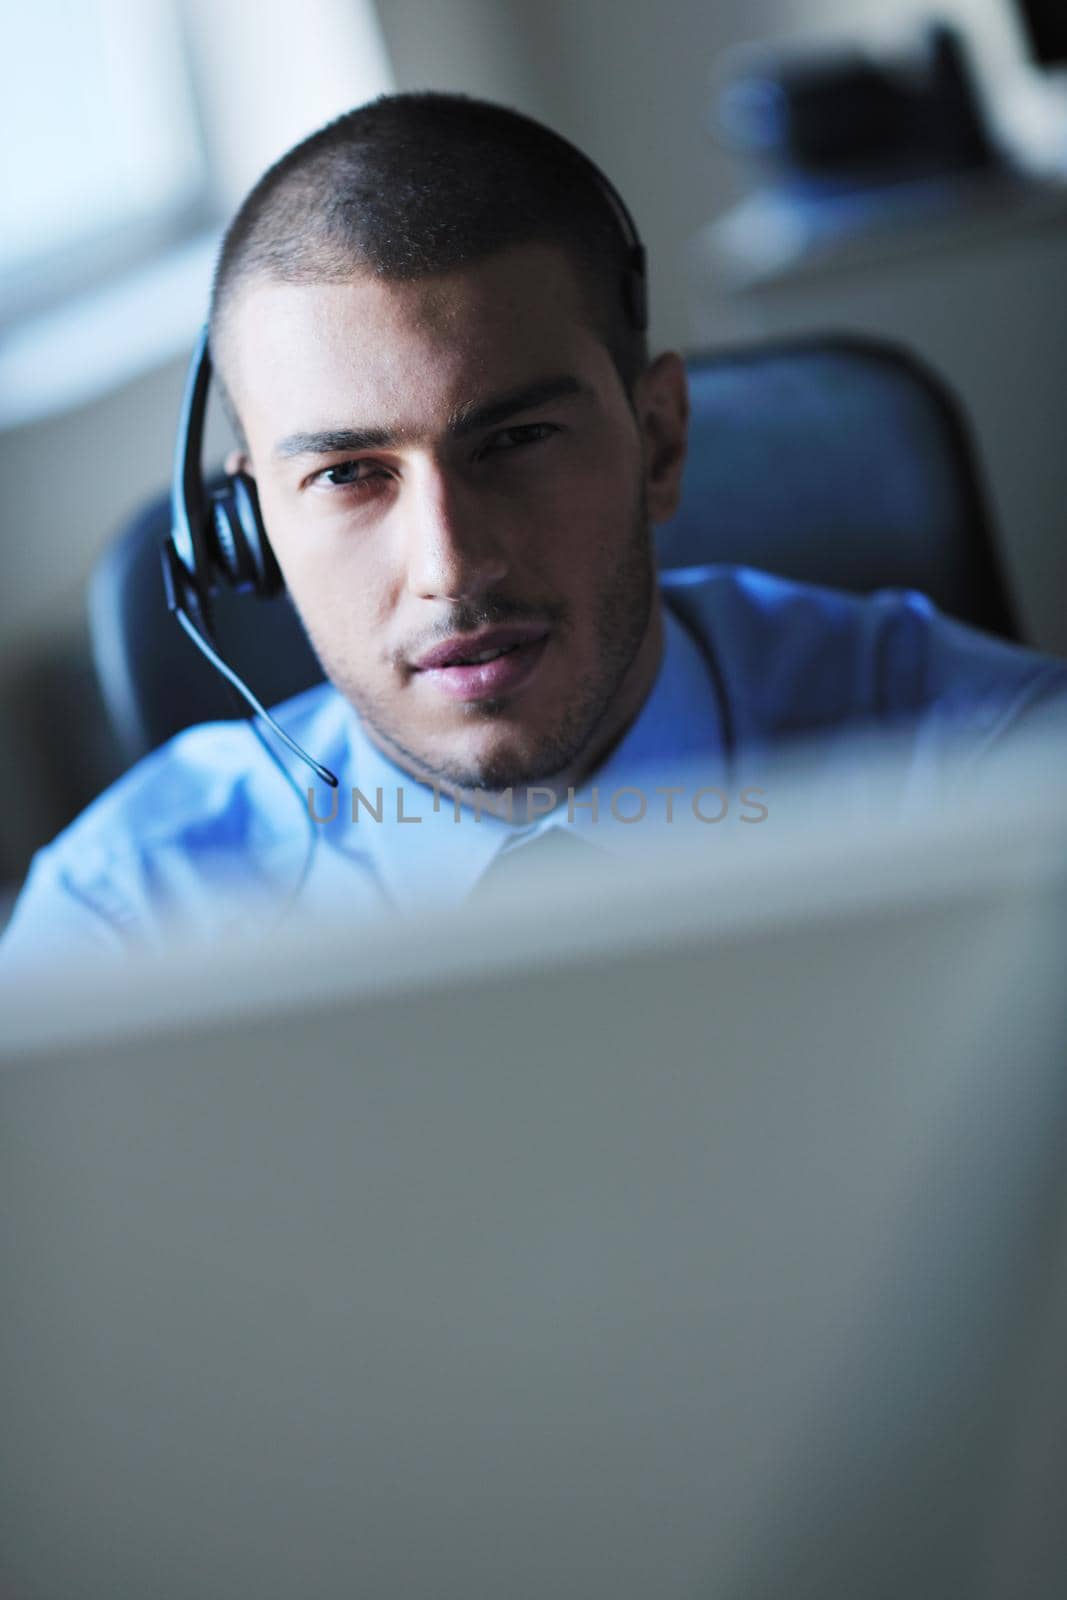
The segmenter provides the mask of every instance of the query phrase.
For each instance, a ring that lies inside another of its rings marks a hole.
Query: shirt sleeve
[[[976,759],[998,746],[1006,739],[1067,724],[1067,663],[1002,639],[944,615],[922,596],[906,591],[897,602],[924,620],[911,671],[919,680],[913,713],[929,733],[957,741],[963,736]],[[891,689],[882,684],[880,695],[891,698]],[[910,671],[901,665],[901,676],[907,679]]]
[[[0,939],[0,982],[10,982],[27,969],[39,970],[47,962],[61,962],[65,967],[82,960],[112,960],[129,949],[129,940],[121,928],[131,917],[123,914],[120,891],[114,890],[116,903],[110,909],[89,896],[72,880],[53,844],[36,852],[9,922]]]

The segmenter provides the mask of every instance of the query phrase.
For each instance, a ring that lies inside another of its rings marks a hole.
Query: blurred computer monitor
[[[342,927],[223,955],[191,950],[145,966],[134,983],[101,975],[8,1000],[0,1077],[0,1415],[0,1595],[259,1600],[367,1595],[379,1600],[693,1600],[815,1600],[913,1595],[1034,1600],[1064,1593],[1067,1144],[1067,783],[1043,765],[1019,768],[995,807],[956,803],[883,831],[847,826],[807,795],[807,824],[778,838],[754,829],[740,855],[674,855],[615,882],[534,884],[520,907],[496,901],[380,928],[369,941]]]

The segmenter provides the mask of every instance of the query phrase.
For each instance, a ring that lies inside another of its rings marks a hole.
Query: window
[[[283,151],[332,117],[395,87],[373,0],[202,0],[30,0],[6,17],[0,67],[0,131],[7,160],[5,199],[0,221],[0,429],[42,418],[89,399],[189,348],[205,313],[213,259],[222,227],[254,180]]]
[[[2,289],[7,320],[90,284],[202,225],[209,212],[209,188],[179,11],[173,0],[35,0],[5,17],[5,47],[0,59],[0,114],[7,165],[2,233]]]

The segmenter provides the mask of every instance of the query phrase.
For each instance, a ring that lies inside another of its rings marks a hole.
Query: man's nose
[[[508,572],[509,564],[498,524],[482,498],[454,472],[429,463],[415,476],[406,521],[408,580],[411,590],[423,598],[472,599],[491,590]]]

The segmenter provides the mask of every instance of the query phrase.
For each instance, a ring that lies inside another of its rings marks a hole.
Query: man
[[[886,591],[867,600],[726,568],[691,571],[660,593],[650,531],[676,510],[687,436],[684,363],[672,352],[649,361],[640,314],[634,311],[632,247],[616,199],[582,157],[526,117],[459,96],[390,96],[341,118],[290,152],[252,190],[224,239],[211,305],[211,354],[241,445],[228,467],[251,474],[272,550],[329,681],[276,710],[281,725],[339,777],[339,796],[313,786],[299,816],[282,776],[240,723],[190,729],[141,762],[36,858],[5,943],[8,957],[163,943],[175,923],[212,935],[250,920],[249,908],[365,911],[467,897],[498,859],[542,833],[625,847],[636,805],[679,806],[691,827],[718,820],[722,802],[698,803],[675,778],[696,771],[743,823],[768,819],[768,796],[746,780],[746,760],[796,733],[913,720],[915,749],[928,752],[961,726],[981,749],[1067,691],[1067,668],[942,618],[920,595]]]

